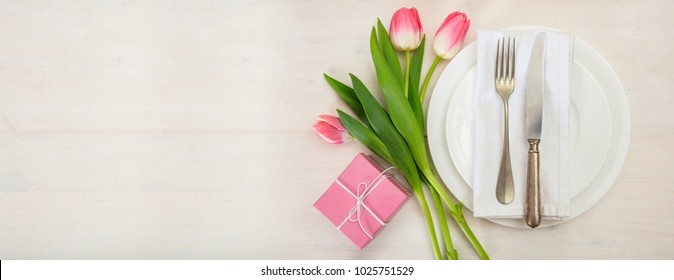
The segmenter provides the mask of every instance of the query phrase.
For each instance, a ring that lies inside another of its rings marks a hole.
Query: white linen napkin
[[[520,218],[524,217],[528,143],[526,138],[525,123],[525,94],[527,71],[534,40],[539,31],[498,31],[480,30],[478,34],[477,53],[477,83],[474,101],[475,110],[474,175],[473,180],[474,202],[474,213],[475,217],[500,218]],[[570,181],[569,104],[570,78],[573,59],[574,39],[572,35],[544,30],[547,34],[545,53],[545,90],[543,100],[543,113],[541,141],[539,146],[540,156],[540,178],[541,214],[543,219],[567,219],[570,213]],[[515,190],[514,202],[503,206],[497,201],[495,192],[502,154],[503,140],[503,103],[494,86],[494,75],[497,40],[506,36],[516,37],[515,89],[509,100],[509,130],[510,152]]]

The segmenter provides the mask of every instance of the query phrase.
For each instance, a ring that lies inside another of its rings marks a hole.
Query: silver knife
[[[529,227],[534,228],[538,226],[541,220],[540,213],[540,202],[539,153],[538,146],[541,140],[543,99],[544,89],[544,74],[546,34],[542,32],[536,36],[532,51],[528,69],[526,87],[526,112],[525,119],[526,135],[529,145],[526,184],[526,206],[525,221]]]

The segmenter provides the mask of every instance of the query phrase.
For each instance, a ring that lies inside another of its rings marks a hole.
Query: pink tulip
[[[395,12],[391,20],[389,31],[391,42],[395,49],[399,51],[410,51],[418,48],[422,39],[423,34],[423,30],[418,12],[415,8],[407,9],[409,8],[401,8]]]
[[[460,12],[454,12],[447,16],[447,17],[436,32],[433,44],[434,51],[438,57],[445,59],[451,59],[458,53],[461,48],[468,29],[470,25],[470,21],[464,13]]]
[[[317,120],[312,127],[315,133],[325,141],[332,144],[338,144],[342,143],[351,138],[348,132],[341,123],[340,119],[338,117],[327,115],[319,115]]]

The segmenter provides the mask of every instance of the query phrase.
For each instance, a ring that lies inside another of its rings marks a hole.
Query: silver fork
[[[504,106],[504,136],[502,156],[496,190],[496,196],[499,202],[503,204],[508,204],[512,202],[514,198],[514,187],[509,148],[508,100],[514,90],[515,60],[515,38],[507,37],[507,43],[505,37],[497,41],[497,46],[495,76],[495,89],[502,98]]]

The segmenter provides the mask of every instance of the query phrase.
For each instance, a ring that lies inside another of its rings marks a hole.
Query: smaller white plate
[[[586,69],[576,62],[572,71],[572,81],[570,96],[570,118],[571,170],[571,197],[574,197],[588,187],[601,168],[607,155],[610,138],[610,115],[607,103],[601,87]],[[475,90],[476,67],[472,67],[459,84],[454,92],[447,110],[446,133],[448,147],[452,161],[465,182],[471,182],[473,175],[473,149],[474,113],[473,98]],[[474,49],[475,45],[469,46]]]

